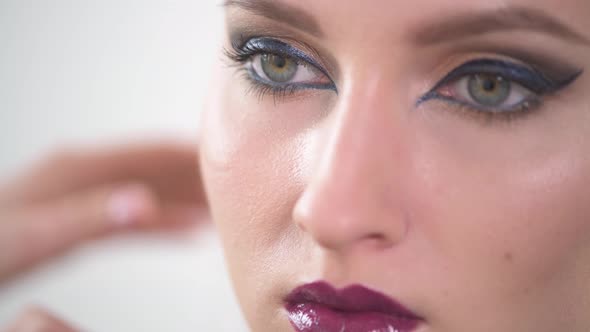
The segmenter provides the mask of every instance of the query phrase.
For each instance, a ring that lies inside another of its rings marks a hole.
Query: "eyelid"
[[[484,74],[501,76],[516,83],[520,84],[538,94],[544,94],[556,89],[574,80],[578,76],[570,77],[565,82],[561,82],[553,80],[535,68],[530,68],[526,66],[501,60],[491,59],[478,59],[466,63],[453,70],[442,79],[432,90],[435,91],[446,85],[466,76],[480,74]]]
[[[438,94],[440,99],[468,107],[476,108],[477,111],[491,113],[514,113],[518,111],[531,109],[539,104],[541,96],[537,94],[518,83],[512,81],[508,96],[503,101],[502,105],[492,106],[488,106],[481,104],[470,95],[468,85],[471,78],[467,76],[455,81],[445,86],[449,88],[452,93],[447,94],[443,93]]]
[[[290,44],[271,37],[255,37],[246,41],[241,45],[233,45],[234,49],[248,51],[252,53],[251,55],[263,53],[269,53],[292,58],[298,61],[302,61],[312,66],[323,74],[334,84],[334,82],[330,75],[323,65],[310,55],[298,48],[293,46]]]
[[[320,83],[308,81],[290,82],[276,82],[272,81],[269,77],[264,77],[261,75],[267,76],[267,74],[262,72],[265,71],[256,64],[257,60],[261,55],[256,53],[251,59],[246,69],[250,75],[263,84],[272,85],[276,87],[283,87],[288,86],[300,88],[319,89],[328,89],[332,90],[333,83],[322,73],[317,70],[313,65],[306,63],[301,64],[297,63],[297,59],[292,60],[300,67],[302,67],[306,70],[309,70],[313,74],[322,76],[324,81],[329,81],[326,83]],[[301,74],[301,68],[297,72],[297,74]]]
[[[553,93],[564,88],[576,80],[583,72],[583,69],[563,76],[559,79],[549,77],[538,69],[510,61],[487,58],[483,58],[467,62],[455,68],[442,79],[428,92],[417,101],[417,105],[434,98],[439,97],[437,91],[446,86],[466,76],[481,74],[496,75],[501,76],[530,90],[534,93],[540,96]]]
[[[324,67],[315,58],[299,48],[281,40],[277,37],[257,37],[245,38],[241,35],[235,38],[230,38],[230,43],[231,47],[225,49],[224,53],[232,63],[229,65],[234,65],[238,68],[238,72],[243,72],[245,80],[249,82],[249,87],[248,92],[255,93],[260,100],[267,95],[271,95],[274,99],[275,103],[284,99],[322,90],[331,90],[337,95],[338,91],[334,82]],[[295,82],[277,83],[263,77],[253,68],[253,63],[256,59],[256,57],[265,54],[270,54],[291,59],[299,66],[303,66],[316,72],[322,83],[312,82]],[[295,41],[295,45],[301,44]]]

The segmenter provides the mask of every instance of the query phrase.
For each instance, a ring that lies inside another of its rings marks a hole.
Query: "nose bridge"
[[[324,146],[324,154],[320,164],[319,172],[342,176],[346,176],[351,181],[361,171],[379,167],[383,165],[385,155],[378,151],[385,146],[383,141],[388,134],[387,126],[390,125],[392,113],[390,107],[386,105],[388,97],[384,92],[387,88],[388,83],[382,77],[381,73],[374,73],[362,72],[347,81],[355,83],[346,86],[333,114],[333,119],[328,138]]]
[[[352,83],[344,88],[325,128],[327,137],[323,142],[317,166],[294,210],[294,217],[297,223],[323,246],[332,249],[342,249],[368,239],[382,243],[395,243],[405,231],[397,212],[394,200],[394,174],[390,171],[394,163],[391,138],[396,126],[391,94],[391,80],[387,80],[381,72],[359,71],[346,81]]]

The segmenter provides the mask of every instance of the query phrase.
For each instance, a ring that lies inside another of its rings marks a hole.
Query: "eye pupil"
[[[285,58],[276,56],[272,55],[274,56],[271,56],[271,63],[276,67],[281,69],[285,67],[287,63],[287,61]]]
[[[487,78],[482,82],[482,86],[485,91],[489,92],[493,92],[496,88],[496,82],[488,78]]]
[[[263,54],[260,59],[261,66],[264,73],[270,80],[275,82],[282,83],[288,82],[294,78],[297,72],[299,66],[297,62],[287,57],[271,54]]]
[[[487,107],[497,107],[502,105],[508,98],[511,92],[511,83],[499,76],[483,75],[474,75],[468,79],[468,89],[470,97],[477,103]]]

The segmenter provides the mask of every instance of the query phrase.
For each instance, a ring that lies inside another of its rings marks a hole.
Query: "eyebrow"
[[[453,40],[477,36],[488,33],[515,30],[526,30],[542,32],[556,37],[590,45],[590,39],[577,32],[558,20],[539,10],[521,7],[510,7],[508,8],[498,9],[478,14],[462,14],[436,22],[410,33],[412,39],[419,44],[436,44]]]
[[[254,14],[287,24],[297,29],[318,37],[322,37],[323,33],[318,22],[313,16],[299,8],[291,5],[271,0],[225,0],[222,4],[223,7],[236,7],[250,12]]]

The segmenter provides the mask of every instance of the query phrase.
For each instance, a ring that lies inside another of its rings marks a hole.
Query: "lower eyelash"
[[[232,44],[232,49],[224,48],[223,52],[225,56],[230,62],[230,66],[236,67],[243,77],[249,84],[248,93],[254,93],[260,101],[269,94],[273,96],[275,104],[289,98],[293,97],[298,93],[306,90],[317,89],[329,89],[336,90],[328,86],[319,86],[295,84],[274,85],[270,83],[265,83],[260,79],[256,79],[257,74],[250,68],[246,67],[247,63],[255,56],[259,54],[270,53],[264,50],[253,49],[245,50]],[[282,54],[277,55],[288,57],[294,61],[297,65],[308,65],[299,60]]]
[[[245,67],[246,63],[256,54],[250,52],[246,52],[235,46],[232,49],[224,48],[223,53],[230,62],[229,66],[237,67],[237,71],[249,84],[249,88],[247,89],[247,93],[256,95],[257,99],[261,101],[269,94],[274,97],[274,102],[276,103],[294,94],[298,89],[294,86],[284,85],[286,86],[273,86],[269,84],[265,84],[254,78],[251,69]]]
[[[432,90],[420,98],[416,103],[416,107],[429,100],[438,100],[446,103],[461,111],[461,113],[467,113],[487,122],[494,120],[503,120],[507,122],[521,118],[542,108],[544,99],[558,92],[566,87],[577,79],[581,75],[582,71],[580,70],[570,75],[565,79],[557,80],[549,78],[539,71],[535,69],[528,69],[502,61],[490,59],[481,59],[466,63],[454,70],[439,82],[435,86]],[[450,97],[438,93],[438,89],[462,77],[477,74],[482,72],[504,77],[508,80],[522,85],[535,95],[514,106],[509,109],[491,109],[483,107],[478,107],[466,102]]]
[[[297,92],[304,90],[296,85],[289,85],[275,86],[268,84],[266,84],[254,78],[253,74],[250,69],[249,69],[242,66],[238,69],[238,73],[250,84],[246,92],[246,93],[255,95],[258,100],[261,101],[267,96],[269,95],[273,96],[274,103],[277,104],[284,101],[287,98],[295,96]]]
[[[464,102],[434,93],[422,97],[416,106],[418,106],[424,102],[433,100],[437,100],[443,102],[453,110],[449,111],[456,111],[462,115],[471,117],[485,124],[499,121],[509,123],[513,121],[522,119],[527,116],[532,114],[539,110],[543,105],[542,96],[532,98],[524,102],[512,109],[504,111],[494,110],[485,110],[474,107],[468,103]]]

